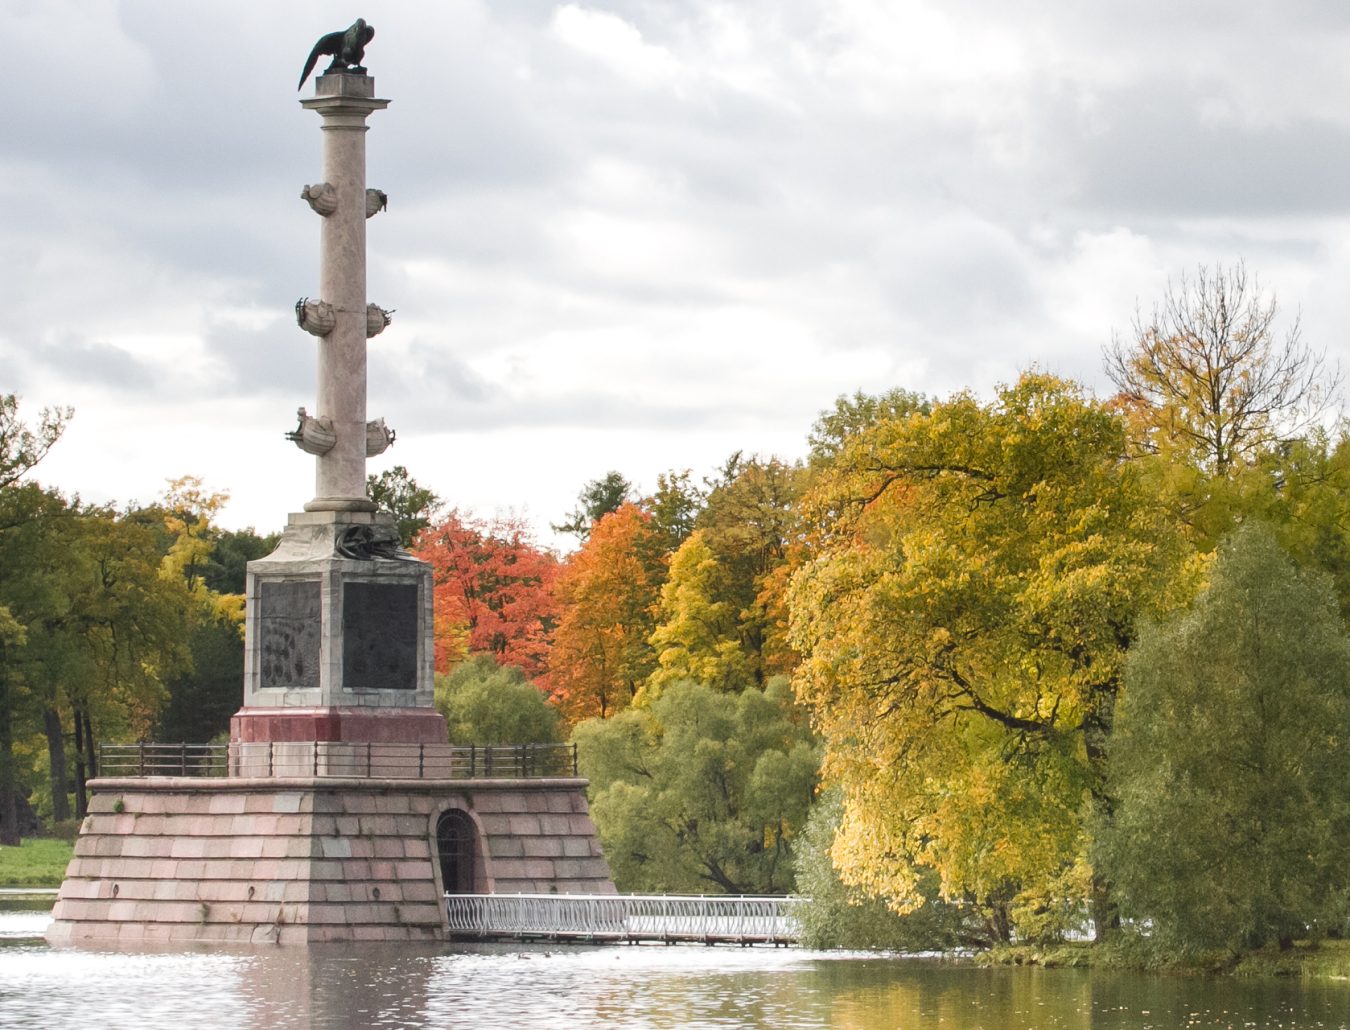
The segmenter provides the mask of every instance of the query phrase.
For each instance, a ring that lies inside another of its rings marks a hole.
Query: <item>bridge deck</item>
[[[798,928],[793,913],[800,900],[792,897],[532,894],[445,895],[451,936],[459,939],[571,941],[597,943],[716,943],[789,945],[797,942]]]

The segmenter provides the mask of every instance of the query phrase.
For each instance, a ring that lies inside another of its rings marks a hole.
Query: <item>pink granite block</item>
[[[530,837],[522,839],[523,852],[526,857],[534,858],[543,857],[560,857],[563,853],[563,842],[561,838],[553,837]]]
[[[440,906],[436,904],[405,904],[399,907],[399,915],[402,922],[407,923],[440,925],[442,918]]]
[[[369,878],[373,880],[388,881],[392,881],[395,876],[395,864],[391,861],[372,861],[370,864]]]
[[[351,841],[344,837],[326,837],[321,839],[322,856],[326,859],[343,859],[350,858],[352,853]]]
[[[315,860],[310,863],[310,875],[313,880],[344,880],[342,864],[339,860]]]
[[[346,883],[331,883],[320,886],[319,890],[322,892],[320,900],[342,903],[350,902],[353,897],[352,885]]]
[[[271,794],[271,811],[275,813],[299,813],[302,809],[301,805],[302,797],[300,793],[282,793]]]
[[[404,841],[396,837],[381,837],[375,839],[373,849],[374,856],[379,859],[400,859],[405,857]]]
[[[352,939],[356,941],[363,941],[367,942],[388,940],[390,931],[383,926],[355,925],[352,929]]]
[[[508,818],[509,833],[519,836],[537,836],[541,831],[540,817],[533,815],[513,815]]]
[[[524,795],[524,811],[530,813],[545,813],[549,811],[547,794],[540,792],[531,792]]]
[[[317,841],[308,837],[293,837],[287,839],[287,845],[285,856],[289,859],[301,860],[311,858],[320,851]]]
[[[570,815],[545,815],[540,818],[541,833],[553,836],[567,836],[575,833],[575,817]]]
[[[207,863],[202,860],[178,860],[176,874],[181,880],[189,881],[203,879],[207,870]]]
[[[433,881],[407,881],[400,884],[404,901],[412,902],[437,902],[440,896]]]
[[[501,859],[516,858],[523,856],[524,852],[523,838],[508,835],[498,836],[493,835],[488,838],[488,850],[493,860]]]
[[[393,832],[399,836],[409,837],[426,835],[430,829],[428,820],[425,816],[418,814],[395,817]]]
[[[76,840],[73,854],[76,859],[95,855],[97,845],[96,838],[83,834]]]
[[[353,889],[368,900],[396,904],[402,902],[405,896],[404,887],[414,885],[413,880],[405,883],[397,882],[384,882],[377,884],[365,884],[359,885]]]
[[[432,876],[430,861],[403,861],[395,863],[397,879],[415,879],[430,880]]]
[[[399,793],[391,793],[380,800],[379,811],[393,815],[400,815],[410,812],[410,799],[407,795]]]
[[[220,815],[243,813],[245,809],[245,795],[237,793],[228,793],[214,796],[210,799],[208,810],[211,814]]]
[[[411,837],[404,840],[404,847],[406,858],[429,858],[431,854],[431,844],[426,838]]]
[[[562,854],[566,857],[573,858],[588,857],[592,856],[592,844],[591,840],[574,836],[562,837]]]
[[[261,857],[263,850],[263,842],[261,838],[235,838],[229,842],[228,854],[231,859],[257,859]]]
[[[312,896],[323,890],[325,885],[312,884],[306,880],[291,880],[282,884],[282,900],[290,904],[298,904],[312,900]]]
[[[96,815],[115,812],[117,802],[122,801],[125,810],[125,802],[121,795],[106,794],[101,792],[96,792],[89,799],[87,812],[91,815]]]
[[[287,856],[289,852],[290,839],[281,837],[262,837],[261,842],[261,859],[279,859]]]
[[[552,791],[545,794],[546,804],[546,811],[553,814],[569,814],[573,811],[571,795],[563,792]]]
[[[369,859],[374,857],[374,841],[366,837],[352,837],[346,839],[348,843],[350,852],[349,857],[359,859]]]
[[[312,924],[343,925],[348,924],[352,906],[348,904],[332,903],[313,903],[308,906],[307,921]]]
[[[552,861],[547,859],[527,859],[524,864],[527,877],[539,880],[551,880],[554,875],[554,865]]]
[[[354,881],[371,879],[371,863],[364,859],[353,858],[345,863],[346,875],[348,879]]]

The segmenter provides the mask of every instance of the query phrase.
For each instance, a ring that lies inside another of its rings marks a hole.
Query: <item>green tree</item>
[[[558,712],[547,700],[543,692],[526,678],[518,667],[498,664],[491,655],[477,654],[459,663],[450,673],[436,676],[435,706],[446,717],[450,743],[468,745],[555,743],[561,742]]]
[[[1116,884],[1123,911],[1150,928],[1142,943],[1154,953],[1177,956],[1211,948],[1234,951],[1290,941],[1325,926],[1333,901],[1347,889],[1344,855],[1350,820],[1350,648],[1328,578],[1320,573],[1297,569],[1265,527],[1248,524],[1220,548],[1207,588],[1188,613],[1144,631],[1130,656],[1110,757],[1110,784],[1116,800],[1114,819],[1101,830],[1100,861]]]
[[[805,820],[817,777],[818,753],[793,706],[787,681],[779,679],[762,691],[752,688],[731,696],[691,682],[673,685],[647,709],[629,709],[612,718],[583,721],[574,731],[582,773],[591,780],[592,810],[617,886],[628,891],[702,892],[711,887],[729,893],[779,893],[792,889],[791,847]]]
[[[594,524],[604,516],[615,511],[623,504],[631,499],[633,486],[620,472],[610,471],[602,478],[588,482],[578,496],[578,507],[568,514],[562,523],[550,525],[554,532],[573,534],[583,543],[587,538]]]
[[[6,605],[6,595],[22,574],[24,549],[15,535],[33,530],[32,521],[38,496],[31,489],[16,497],[12,492],[21,487],[20,480],[36,466],[60,438],[74,411],[69,408],[42,409],[35,430],[19,417],[19,396],[0,393],[0,553],[8,544],[11,555],[0,554],[0,845],[18,845],[18,791],[13,748],[16,729],[16,712],[23,687],[13,664],[15,650],[27,644],[27,632],[22,617]]]
[[[11,394],[0,394],[0,490],[13,485],[41,462],[50,449],[60,438],[73,414],[72,408],[45,408],[39,413],[37,428],[32,428],[19,417],[19,396]]]
[[[438,518],[443,502],[434,492],[419,485],[404,466],[398,465],[377,475],[367,476],[367,493],[380,510],[393,515],[401,541],[405,547],[412,547],[421,532]]]

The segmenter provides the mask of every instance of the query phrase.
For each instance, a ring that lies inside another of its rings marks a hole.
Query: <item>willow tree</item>
[[[814,514],[818,555],[795,575],[791,588],[792,642],[803,657],[795,682],[826,742],[825,775],[844,792],[845,812],[832,854],[845,880],[908,910],[920,905],[926,871],[936,872],[942,896],[983,904],[994,937],[1010,935],[1012,919],[1038,914],[1092,894],[1100,920],[1108,917],[1104,884],[1090,884],[1085,826],[1092,806],[1104,804],[1104,756],[1124,658],[1140,614],[1168,606],[1181,556],[1177,537],[1136,481],[1121,420],[1066,381],[1029,373],[985,404],[967,393],[898,419],[884,419],[847,439],[806,500]]]

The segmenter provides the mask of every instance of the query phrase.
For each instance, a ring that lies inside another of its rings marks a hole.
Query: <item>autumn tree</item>
[[[671,892],[781,893],[792,888],[792,845],[805,820],[816,782],[818,755],[808,732],[800,723],[786,681],[777,679],[763,691],[753,688],[732,696],[692,683],[675,684],[647,709],[631,708],[608,720],[593,719],[579,724],[574,732],[582,772],[592,783],[592,812],[618,887],[626,891]]]
[[[870,395],[857,390],[853,395],[842,395],[837,398],[832,409],[821,413],[813,425],[808,436],[810,467],[817,468],[828,465],[837,458],[849,440],[870,429],[880,422],[901,420],[912,414],[927,414],[932,404],[924,395],[898,388],[894,388],[877,395]]]
[[[405,547],[412,546],[420,533],[435,520],[442,506],[441,499],[432,491],[419,485],[403,465],[397,465],[377,475],[372,474],[367,476],[367,493],[380,509],[394,517],[400,539]]]
[[[1200,267],[1195,275],[1170,285],[1149,319],[1137,318],[1131,343],[1116,340],[1105,352],[1106,372],[1120,392],[1122,404],[1136,429],[1136,440],[1149,450],[1185,457],[1210,474],[1223,477],[1233,466],[1252,461],[1262,450],[1311,426],[1324,411],[1340,386],[1340,370],[1328,366],[1323,352],[1314,351],[1303,342],[1297,316],[1282,335],[1277,329],[1278,304],[1274,295],[1266,295],[1241,263],[1230,269]]]
[[[550,685],[565,716],[573,722],[594,716],[606,718],[628,706],[655,666],[655,655],[649,643],[666,566],[661,538],[651,515],[629,501],[599,519],[581,547],[567,558],[554,583],[559,613],[550,656]]]
[[[1126,665],[1126,682],[1110,752],[1110,782],[1117,801],[1114,818],[1103,826],[1099,855],[1135,925],[1150,927],[1138,943],[1169,958],[1214,948],[1236,952],[1323,931],[1345,891],[1344,844],[1350,829],[1350,647],[1328,577],[1295,567],[1267,528],[1249,523],[1221,547],[1206,588],[1191,610],[1144,630]]]
[[[661,589],[657,625],[649,638],[657,661],[641,697],[645,702],[657,698],[668,686],[685,681],[700,683],[724,692],[743,690],[754,683],[752,667],[741,644],[739,609],[728,572],[708,545],[705,533],[697,529],[672,557],[668,577]]]
[[[900,419],[885,419],[848,439],[803,506],[819,551],[794,577],[791,590],[792,642],[803,657],[795,683],[826,739],[826,776],[844,791],[845,812],[832,854],[845,880],[905,911],[922,904],[925,871],[936,872],[942,898],[972,898],[984,906],[994,938],[1011,934],[1015,913],[1042,906],[1046,896],[1087,895],[1085,814],[1104,797],[1105,750],[1124,657],[1141,614],[1164,609],[1185,586],[1176,534],[1144,491],[1128,461],[1122,421],[1071,385],[1046,375],[1029,373],[985,405],[965,393]],[[1103,882],[1094,891],[1101,926],[1108,917]]]
[[[584,543],[597,522],[606,515],[613,512],[630,499],[633,491],[632,484],[618,471],[610,471],[602,478],[588,482],[578,495],[578,506],[566,516],[562,523],[550,525],[554,532],[572,534]]]
[[[552,585],[559,565],[555,557],[535,544],[527,524],[515,516],[481,521],[452,509],[443,520],[421,534],[414,554],[432,566],[435,604],[436,670],[445,673],[470,653],[490,653],[502,664],[518,666],[531,679],[539,680],[548,670],[548,655],[557,614]]]

